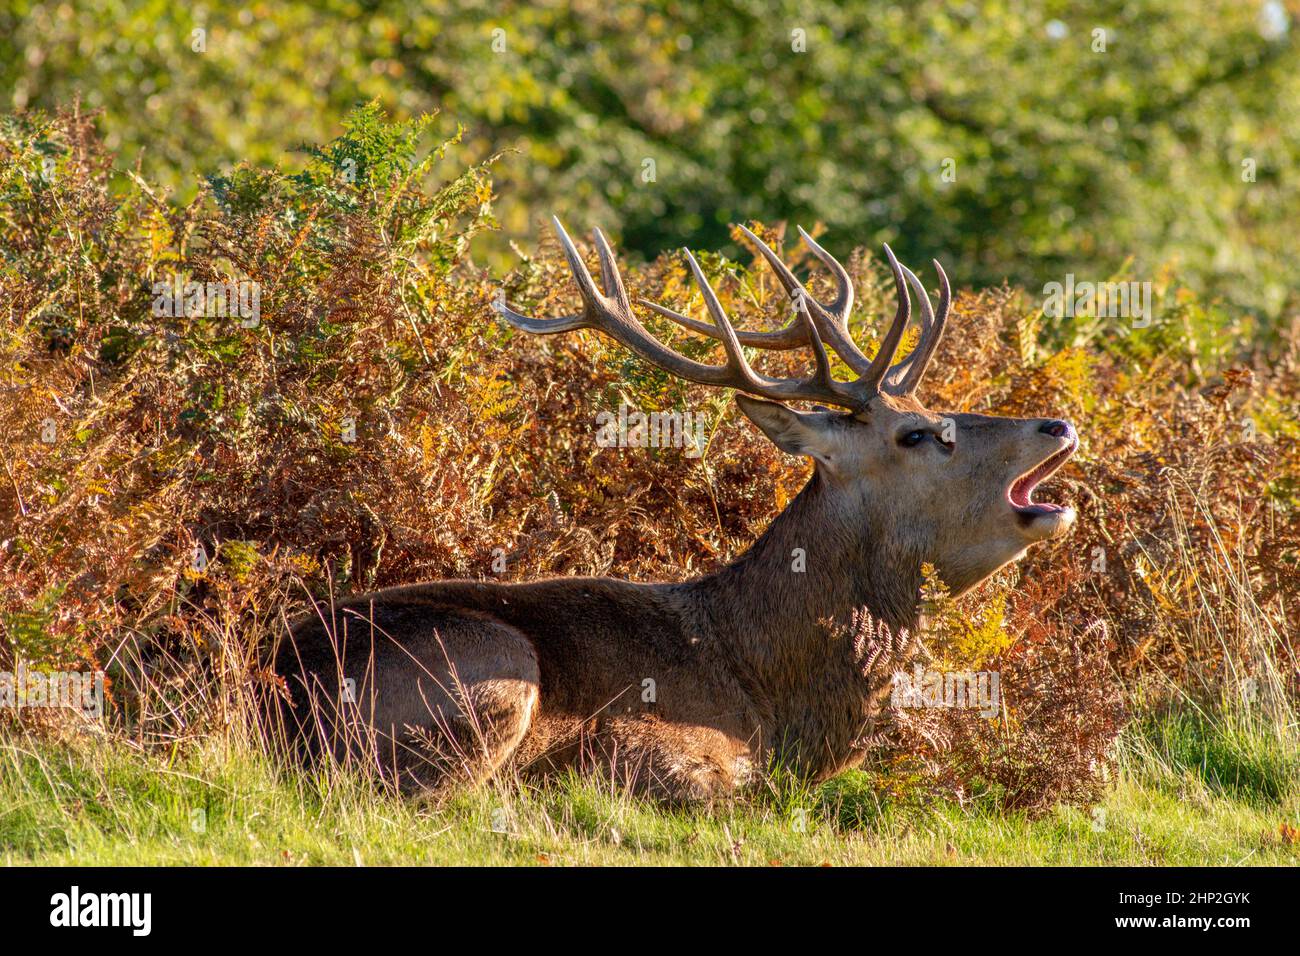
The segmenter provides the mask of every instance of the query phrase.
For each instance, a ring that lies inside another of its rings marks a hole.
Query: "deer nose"
[[[1055,438],[1063,438],[1068,437],[1074,434],[1074,429],[1068,422],[1061,420],[1049,420],[1040,425],[1039,431]]]

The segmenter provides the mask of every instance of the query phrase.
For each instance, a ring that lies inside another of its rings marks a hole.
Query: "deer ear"
[[[781,404],[757,399],[737,392],[734,398],[744,414],[779,448],[788,454],[810,456],[824,465],[830,466],[827,420],[827,413],[805,413],[796,411]]]

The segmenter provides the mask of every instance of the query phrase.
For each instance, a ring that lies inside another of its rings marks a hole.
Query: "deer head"
[[[651,363],[694,383],[735,389],[740,409],[784,452],[811,457],[834,533],[857,535],[872,542],[871,553],[915,574],[922,562],[932,563],[954,594],[967,589],[1022,555],[1031,544],[1066,535],[1076,518],[1073,508],[1031,500],[1036,486],[1062,466],[1079,445],[1071,424],[1057,419],[1015,419],[978,414],[932,412],[919,402],[915,393],[943,333],[952,298],[947,278],[936,260],[940,292],[937,314],[921,281],[884,247],[897,287],[898,309],[877,353],[869,359],[852,341],[848,324],[854,293],[847,270],[801,228],[798,232],[811,251],[832,273],[838,290],[833,302],[817,302],[771,248],[742,226],[797,307],[791,323],[776,333],[736,331],[691,252],[684,251],[713,323],[705,323],[642,299],[640,304],[686,328],[721,341],[727,359],[721,367],[699,363],[677,353],[650,335],[636,318],[609,245],[599,230],[593,232],[604,288],[599,290],[558,218],[554,224],[584,304],[579,314],[551,319],[529,318],[500,303],[496,308],[514,326],[540,335],[596,328]],[[805,378],[774,378],[752,369],[742,349],[749,347],[781,350],[808,347],[814,368]],[[915,349],[897,364],[892,363],[911,316],[909,283],[919,296],[922,330]],[[856,377],[848,382],[833,378],[825,345],[829,345]],[[788,402],[819,403],[812,411],[796,411]]]

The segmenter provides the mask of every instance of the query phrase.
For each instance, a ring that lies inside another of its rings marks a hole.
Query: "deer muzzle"
[[[1058,471],[1077,449],[1079,442],[1077,433],[1070,423],[1058,419],[1041,422],[1037,432],[1055,441],[1056,447],[1034,466],[1013,481],[1007,491],[1007,499],[1023,532],[1033,541],[1059,537],[1070,531],[1077,514],[1072,506],[1033,500],[1033,494],[1038,485]]]

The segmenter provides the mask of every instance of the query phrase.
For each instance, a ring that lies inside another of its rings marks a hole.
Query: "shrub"
[[[643,580],[688,578],[739,555],[808,475],[738,419],[725,396],[666,378],[592,332],[546,340],[504,328],[489,306],[500,289],[536,313],[559,313],[575,301],[562,255],[545,243],[498,284],[472,263],[470,240],[493,225],[491,162],[455,167],[458,133],[426,152],[437,118],[390,124],[370,106],[354,113],[338,140],[305,151],[297,169],[239,167],[178,208],[131,171],[115,171],[86,112],[8,116],[0,126],[0,214],[3,231],[0,428],[7,493],[0,501],[0,653],[38,666],[107,665],[120,728],[147,743],[237,726],[249,688],[266,679],[267,648],[311,601],[424,578],[610,573]],[[1020,808],[1091,799],[1120,723],[1123,687],[1176,695],[1255,686],[1258,706],[1291,707],[1298,677],[1286,614],[1300,589],[1296,337],[1254,352],[1248,328],[1169,280],[1153,328],[1137,332],[1100,320],[1053,327],[1013,288],[961,293],[927,386],[933,407],[1074,417],[1086,445],[1053,483],[1080,506],[1077,533],[934,618],[944,661],[1002,667],[1007,707],[996,721],[949,715],[933,726],[901,720],[892,755],[928,768],[928,781],[953,790],[983,789]],[[591,440],[596,411],[624,401],[644,407],[707,407],[713,422],[707,455],[605,453]],[[736,320],[756,329],[780,321],[781,291],[759,266],[702,257]],[[176,276],[184,283],[258,283],[258,319],[162,308]],[[858,250],[848,262],[860,292],[854,334],[873,348],[890,294],[881,264]],[[668,255],[626,276],[637,292],[684,308],[692,302],[684,264]],[[697,356],[714,349],[653,322],[655,330]],[[777,372],[803,357],[776,353],[761,360]],[[943,624],[964,617],[984,624],[959,635]]]

